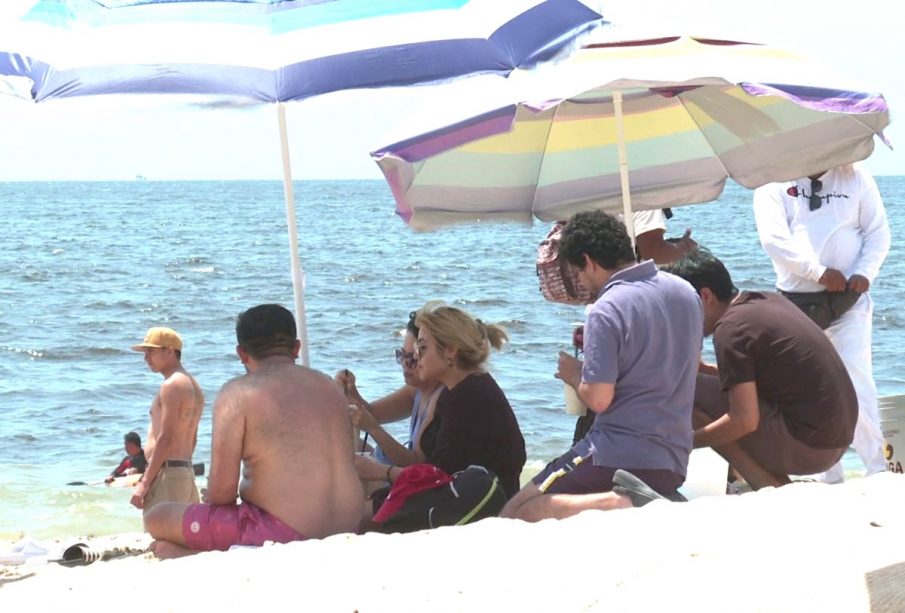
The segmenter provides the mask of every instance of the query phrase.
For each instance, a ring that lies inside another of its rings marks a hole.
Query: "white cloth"
[[[887,469],[884,453],[885,442],[879,423],[879,412],[876,386],[872,373],[871,334],[872,328],[873,303],[869,294],[864,294],[853,307],[827,329],[826,333],[839,354],[853,383],[858,400],[859,412],[852,447],[857,451],[867,470],[868,475]],[[841,461],[819,477],[827,483],[837,483],[843,480]]]
[[[637,212],[633,212],[632,216],[634,228],[634,235],[637,237],[645,233],[656,230],[666,231],[666,219],[665,215],[661,209],[655,209]],[[616,215],[620,222],[624,222],[624,215],[620,213]]]
[[[827,170],[820,178],[822,189],[816,193],[821,199],[821,208],[810,211],[811,179],[805,178],[790,182],[770,184],[757,189],[754,194],[754,213],[761,244],[771,258],[777,276],[776,287],[782,291],[811,292],[824,290],[818,281],[828,267],[837,269],[847,278],[859,274],[873,283],[889,251],[890,232],[884,207],[875,180],[858,167]],[[844,363],[855,388],[859,404],[859,416],[852,445],[858,453],[870,474],[884,470],[886,466],[883,454],[884,440],[879,426],[876,385],[872,375],[871,343],[873,304],[869,295],[864,295],[846,314],[825,330]],[[841,462],[822,475],[821,479],[828,482],[842,481]]]

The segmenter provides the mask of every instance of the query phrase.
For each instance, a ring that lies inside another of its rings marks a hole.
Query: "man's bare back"
[[[321,373],[296,365],[288,358],[272,357],[262,360],[255,371],[232,380],[221,390],[214,407],[214,425],[211,474],[209,480],[208,503],[227,503],[230,496],[235,497],[239,460],[243,461],[243,474],[239,489],[242,499],[262,508],[310,539],[354,530],[359,523],[363,498],[363,491],[352,461],[353,454],[351,427],[345,400],[333,381]]]

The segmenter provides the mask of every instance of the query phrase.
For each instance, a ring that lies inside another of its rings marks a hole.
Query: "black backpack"
[[[464,525],[489,517],[497,516],[505,504],[507,499],[497,476],[486,468],[479,466],[471,466],[452,475],[452,481],[444,485],[416,493],[406,499],[401,508],[387,520],[378,524],[382,533],[411,532],[443,526]]]

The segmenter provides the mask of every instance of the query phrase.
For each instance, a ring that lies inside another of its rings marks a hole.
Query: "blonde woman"
[[[491,348],[500,349],[508,337],[500,326],[484,323],[458,308],[429,303],[417,313],[416,322],[419,332],[416,348],[418,374],[421,380],[439,381],[445,388],[437,401],[433,417],[422,431],[420,445],[426,461],[452,474],[474,464],[495,472],[508,498],[519,490],[519,477],[526,458],[524,441],[517,420],[505,395],[485,367]],[[383,479],[392,482],[402,469],[362,458],[359,462],[359,476],[370,479]]]

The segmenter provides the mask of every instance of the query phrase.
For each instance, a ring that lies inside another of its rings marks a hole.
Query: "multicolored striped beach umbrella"
[[[751,189],[772,181],[789,180],[870,156],[874,139],[890,121],[885,99],[848,78],[786,51],[754,44],[678,37],[665,39],[600,44],[586,47],[564,61],[510,82],[521,84],[520,103],[498,106],[468,118],[405,139],[372,153],[393,191],[399,215],[416,230],[459,221],[485,219],[558,220],[582,210],[599,209],[622,212],[706,202],[719,198],[728,177]]]
[[[507,75],[515,69],[529,67],[570,51],[576,38],[603,23],[601,15],[578,0],[39,0],[15,22],[0,21],[0,93],[15,93],[37,102],[69,97],[108,94],[195,94],[281,103],[341,90],[401,86],[437,82],[478,74]],[[299,256],[284,110],[278,105],[295,298],[303,363],[309,364],[303,293],[304,281]]]

